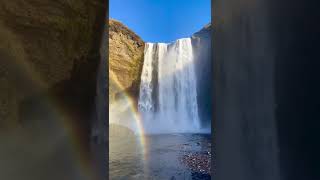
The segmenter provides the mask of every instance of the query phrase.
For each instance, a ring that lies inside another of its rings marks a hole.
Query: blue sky
[[[211,21],[211,0],[109,0],[109,17],[120,21],[127,26],[143,39],[146,42],[170,42],[180,38],[188,37],[199,30],[205,25]]]

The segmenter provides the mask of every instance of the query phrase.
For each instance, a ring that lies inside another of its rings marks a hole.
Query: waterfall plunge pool
[[[211,178],[210,172],[211,166],[211,134],[159,134],[155,135],[147,135],[143,137],[144,145],[141,144],[141,137],[133,135],[129,136],[115,137],[109,136],[109,179],[116,180],[124,179],[135,180],[149,179],[156,180],[177,180],[181,179],[190,180],[210,180]]]

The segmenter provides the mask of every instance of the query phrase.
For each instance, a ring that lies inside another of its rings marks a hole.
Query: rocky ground
[[[197,153],[191,153],[187,154],[182,157],[182,162],[186,164],[189,168],[196,172],[207,174],[211,174],[211,153],[209,152],[205,153],[207,154]]]
[[[204,144],[198,144],[196,145],[201,146],[201,151],[189,151],[185,152],[183,156],[179,160],[192,171],[192,179],[211,179],[212,172],[211,168],[211,161],[214,156],[211,152],[211,142],[208,142]]]

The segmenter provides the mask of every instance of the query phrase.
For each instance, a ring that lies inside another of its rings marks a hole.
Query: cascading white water
[[[194,60],[191,41],[191,38],[182,38],[171,44],[159,43],[146,43],[144,62],[141,78],[140,93],[138,105],[143,118],[143,123],[146,132],[151,133],[184,132],[194,132],[199,131],[200,126],[198,112],[196,80],[194,66]]]
[[[153,50],[154,44],[150,43],[147,43],[145,47],[144,56],[144,63],[142,72],[141,76],[141,80],[139,102],[139,108],[144,111],[149,111],[153,110],[154,107],[152,99],[152,93],[153,87],[152,82],[153,62]]]

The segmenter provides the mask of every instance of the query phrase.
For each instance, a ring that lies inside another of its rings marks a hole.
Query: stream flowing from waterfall
[[[191,38],[182,38],[171,44],[159,43],[146,43],[145,50],[143,67],[141,76],[140,93],[138,105],[143,121],[143,125],[146,133],[198,132],[200,129],[200,125],[198,112],[196,78],[194,64],[195,59],[193,55]]]

